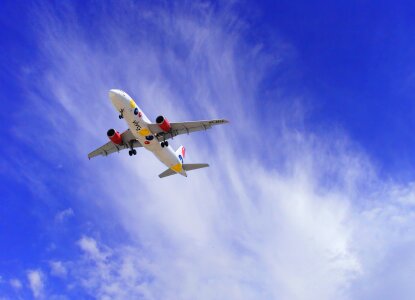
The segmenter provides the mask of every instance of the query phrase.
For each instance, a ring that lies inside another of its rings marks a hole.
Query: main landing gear
[[[162,141],[160,145],[161,145],[162,148],[167,147],[168,147],[169,144],[168,141]]]
[[[129,152],[129,156],[136,155],[137,153],[137,152],[133,147],[133,141],[129,142],[130,149]]]

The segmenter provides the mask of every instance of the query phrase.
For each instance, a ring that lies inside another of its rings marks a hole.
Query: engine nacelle
[[[169,122],[165,117],[160,115],[156,118],[156,122],[159,126],[164,132],[169,132],[171,130],[171,126]]]
[[[119,145],[122,144],[123,141],[122,140],[121,134],[117,131],[113,129],[109,129],[107,132],[107,135],[110,140],[115,144]]]

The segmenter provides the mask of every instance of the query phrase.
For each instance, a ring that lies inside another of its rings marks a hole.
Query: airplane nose
[[[111,89],[110,91],[109,89],[108,95],[111,101],[115,107],[119,110],[125,105],[125,100],[122,91],[121,91],[117,89]]]
[[[109,90],[109,97],[112,101],[113,98],[117,98],[117,96],[121,95],[120,91],[116,89],[113,89]]]

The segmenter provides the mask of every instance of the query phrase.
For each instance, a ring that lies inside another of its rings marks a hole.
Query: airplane
[[[138,106],[134,100],[124,91],[117,89],[111,89],[109,92],[109,97],[113,105],[119,114],[119,119],[125,119],[129,128],[122,133],[120,133],[114,129],[108,129],[107,134],[110,141],[88,154],[89,159],[100,155],[107,156],[111,154],[125,149],[129,149],[129,155],[132,156],[137,154],[136,148],[142,147],[152,152],[168,169],[158,175],[161,178],[177,174],[187,177],[187,171],[208,167],[209,165],[205,163],[191,164],[184,163],[185,153],[185,146],[180,146],[175,152],[169,144],[168,139],[172,139],[178,135],[187,134],[198,131],[210,129],[213,126],[229,123],[224,119],[219,119],[198,121],[182,122],[175,123],[169,122],[165,116],[161,115],[156,118],[156,123],[152,123]]]

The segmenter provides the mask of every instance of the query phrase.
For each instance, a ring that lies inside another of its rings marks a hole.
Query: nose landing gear
[[[160,144],[162,148],[167,147],[168,147],[169,144],[168,141],[162,141],[164,142],[160,142],[162,143]]]
[[[119,119],[123,119],[123,111],[125,110],[122,109],[120,110]]]

